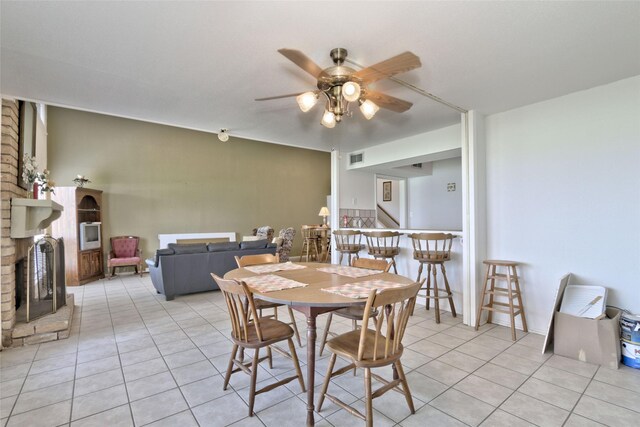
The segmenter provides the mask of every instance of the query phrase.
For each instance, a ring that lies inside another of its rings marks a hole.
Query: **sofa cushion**
[[[184,254],[203,253],[207,252],[207,244],[186,244],[186,245],[170,243],[168,246],[171,250],[172,248],[175,254]]]
[[[169,255],[173,255],[174,254],[174,250],[169,248],[166,248],[162,249],[158,249],[156,252],[155,261],[154,263],[155,267],[158,267],[159,261],[161,256]]]
[[[251,241],[241,242],[240,247],[240,249],[257,249],[266,248],[268,242],[265,238],[261,240]]]
[[[207,248],[209,252],[217,252],[233,250],[238,250],[240,245],[236,242],[219,242],[217,243],[211,243],[207,245]]]

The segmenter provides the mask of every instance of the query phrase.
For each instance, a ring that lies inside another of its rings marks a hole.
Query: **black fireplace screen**
[[[28,258],[27,309],[27,321],[55,312],[66,303],[66,294],[64,270],[64,255],[63,242],[47,236],[33,243],[30,249]]]

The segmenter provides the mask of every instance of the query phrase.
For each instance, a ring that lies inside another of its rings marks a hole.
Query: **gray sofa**
[[[237,267],[234,257],[239,256],[259,254],[276,254],[276,244],[269,244],[267,240],[241,242],[228,242],[208,244],[191,244],[187,245],[169,244],[169,248],[157,250],[155,258],[146,260],[152,282],[158,293],[165,295],[167,301],[173,300],[174,296],[219,289],[209,273],[214,273],[220,276]]]

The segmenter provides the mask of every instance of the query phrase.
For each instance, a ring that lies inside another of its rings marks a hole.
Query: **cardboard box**
[[[559,311],[565,287],[569,284],[573,285],[571,274],[567,274],[561,280],[557,295],[553,313],[543,351],[546,351],[547,345],[553,340],[555,354],[583,361],[608,367],[614,369],[618,369],[621,356],[619,322],[621,312],[611,307],[606,310],[607,317],[599,320],[573,316]]]

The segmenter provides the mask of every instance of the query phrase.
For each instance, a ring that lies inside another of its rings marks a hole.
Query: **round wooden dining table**
[[[287,305],[304,314],[307,320],[307,426],[314,426],[314,404],[316,333],[316,319],[318,315],[349,306],[364,305],[367,299],[354,299],[321,290],[325,288],[372,280],[382,280],[402,284],[412,285],[415,281],[406,277],[390,273],[383,272],[358,278],[349,277],[337,274],[318,271],[318,268],[338,266],[324,263],[294,263],[306,267],[306,268],[273,272],[263,274],[273,274],[308,285],[309,286],[262,293],[256,291],[253,295],[263,300]],[[241,279],[259,275],[244,268],[238,268],[225,274],[224,278],[241,280]]]

